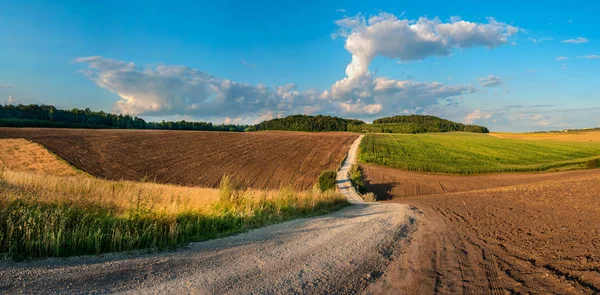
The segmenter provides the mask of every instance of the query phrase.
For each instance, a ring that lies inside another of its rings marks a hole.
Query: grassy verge
[[[457,132],[456,133],[407,135],[401,134],[367,134],[361,143],[359,159],[364,163],[371,163],[391,167],[417,171],[468,174],[502,172],[521,172],[578,169],[584,169],[591,165],[587,163],[600,157],[600,142],[576,142],[541,140],[537,141],[499,138],[486,135]]]
[[[79,176],[58,177],[3,171],[0,178],[0,255],[17,260],[32,258],[61,257],[150,248],[164,249],[185,244],[242,232],[246,230],[299,217],[311,216],[331,212],[346,205],[345,199],[334,191],[321,192],[317,189],[299,193],[287,188],[277,191],[263,192],[241,189],[232,184],[228,177],[224,177],[219,190],[191,188],[144,183],[108,181]]]

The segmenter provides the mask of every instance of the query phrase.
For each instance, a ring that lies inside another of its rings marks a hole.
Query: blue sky
[[[233,123],[252,123],[265,119],[297,113],[334,115],[367,120],[385,116],[407,113],[432,114],[462,122],[486,125],[495,131],[529,131],[600,126],[600,19],[600,1],[506,1],[482,4],[478,1],[432,1],[428,3],[413,1],[224,1],[169,2],[159,1],[0,1],[0,100],[4,103],[43,103],[65,108],[86,108],[132,114],[152,120],[169,119],[204,120]]]

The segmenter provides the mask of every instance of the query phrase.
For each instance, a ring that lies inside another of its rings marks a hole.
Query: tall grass
[[[0,254],[17,260],[31,258],[60,257],[150,248],[162,249],[237,233],[253,228],[298,217],[328,213],[346,205],[345,198],[333,191],[322,192],[318,189],[299,193],[289,189],[266,192],[240,189],[228,177],[224,177],[218,190],[191,188],[145,183],[106,181],[83,176],[65,177],[56,177],[6,171],[0,173]]]
[[[537,141],[510,139],[504,139],[486,135],[467,133],[445,133],[443,134],[423,134],[415,135],[393,134],[367,134],[361,143],[359,157],[361,162],[381,165],[415,171],[466,174],[501,172],[521,172],[578,169],[585,169],[589,160],[597,159],[600,154],[600,142]]]

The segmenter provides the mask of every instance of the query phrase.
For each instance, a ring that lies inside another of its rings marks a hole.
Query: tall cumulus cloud
[[[75,58],[74,62],[88,65],[82,72],[98,86],[117,94],[120,98],[113,107],[114,112],[150,116],[182,115],[205,118],[249,118],[262,119],[298,113],[305,114],[323,114],[369,118],[422,109],[444,102],[456,103],[458,97],[478,90],[473,85],[446,85],[436,82],[420,82],[409,80],[397,80],[387,77],[377,77],[369,71],[369,66],[375,57],[379,56],[406,61],[420,60],[433,56],[449,56],[454,48],[466,48],[480,46],[493,48],[507,43],[509,37],[517,32],[517,28],[489,18],[486,23],[473,23],[454,18],[449,22],[445,23],[436,18],[430,19],[423,17],[415,21],[400,19],[391,14],[383,13],[366,19],[361,14],[336,21],[339,30],[334,34],[336,38],[345,38],[345,47],[353,56],[346,69],[346,77],[334,83],[329,90],[321,91],[314,90],[300,91],[295,84],[277,86],[255,85],[219,78],[191,67],[174,65],[140,66],[133,63],[97,56]]]

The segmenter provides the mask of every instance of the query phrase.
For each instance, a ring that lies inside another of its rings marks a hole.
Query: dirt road
[[[64,259],[53,259],[20,263],[9,261],[0,261],[0,293],[117,293],[140,294],[235,294],[346,293],[351,294],[360,293],[372,283],[382,276],[398,257],[415,228],[415,218],[418,213],[401,204],[356,204],[330,215],[288,222],[267,227],[231,237],[193,244],[171,252],[120,254]],[[356,152],[357,140],[352,150]],[[355,154],[347,158],[352,161]]]

